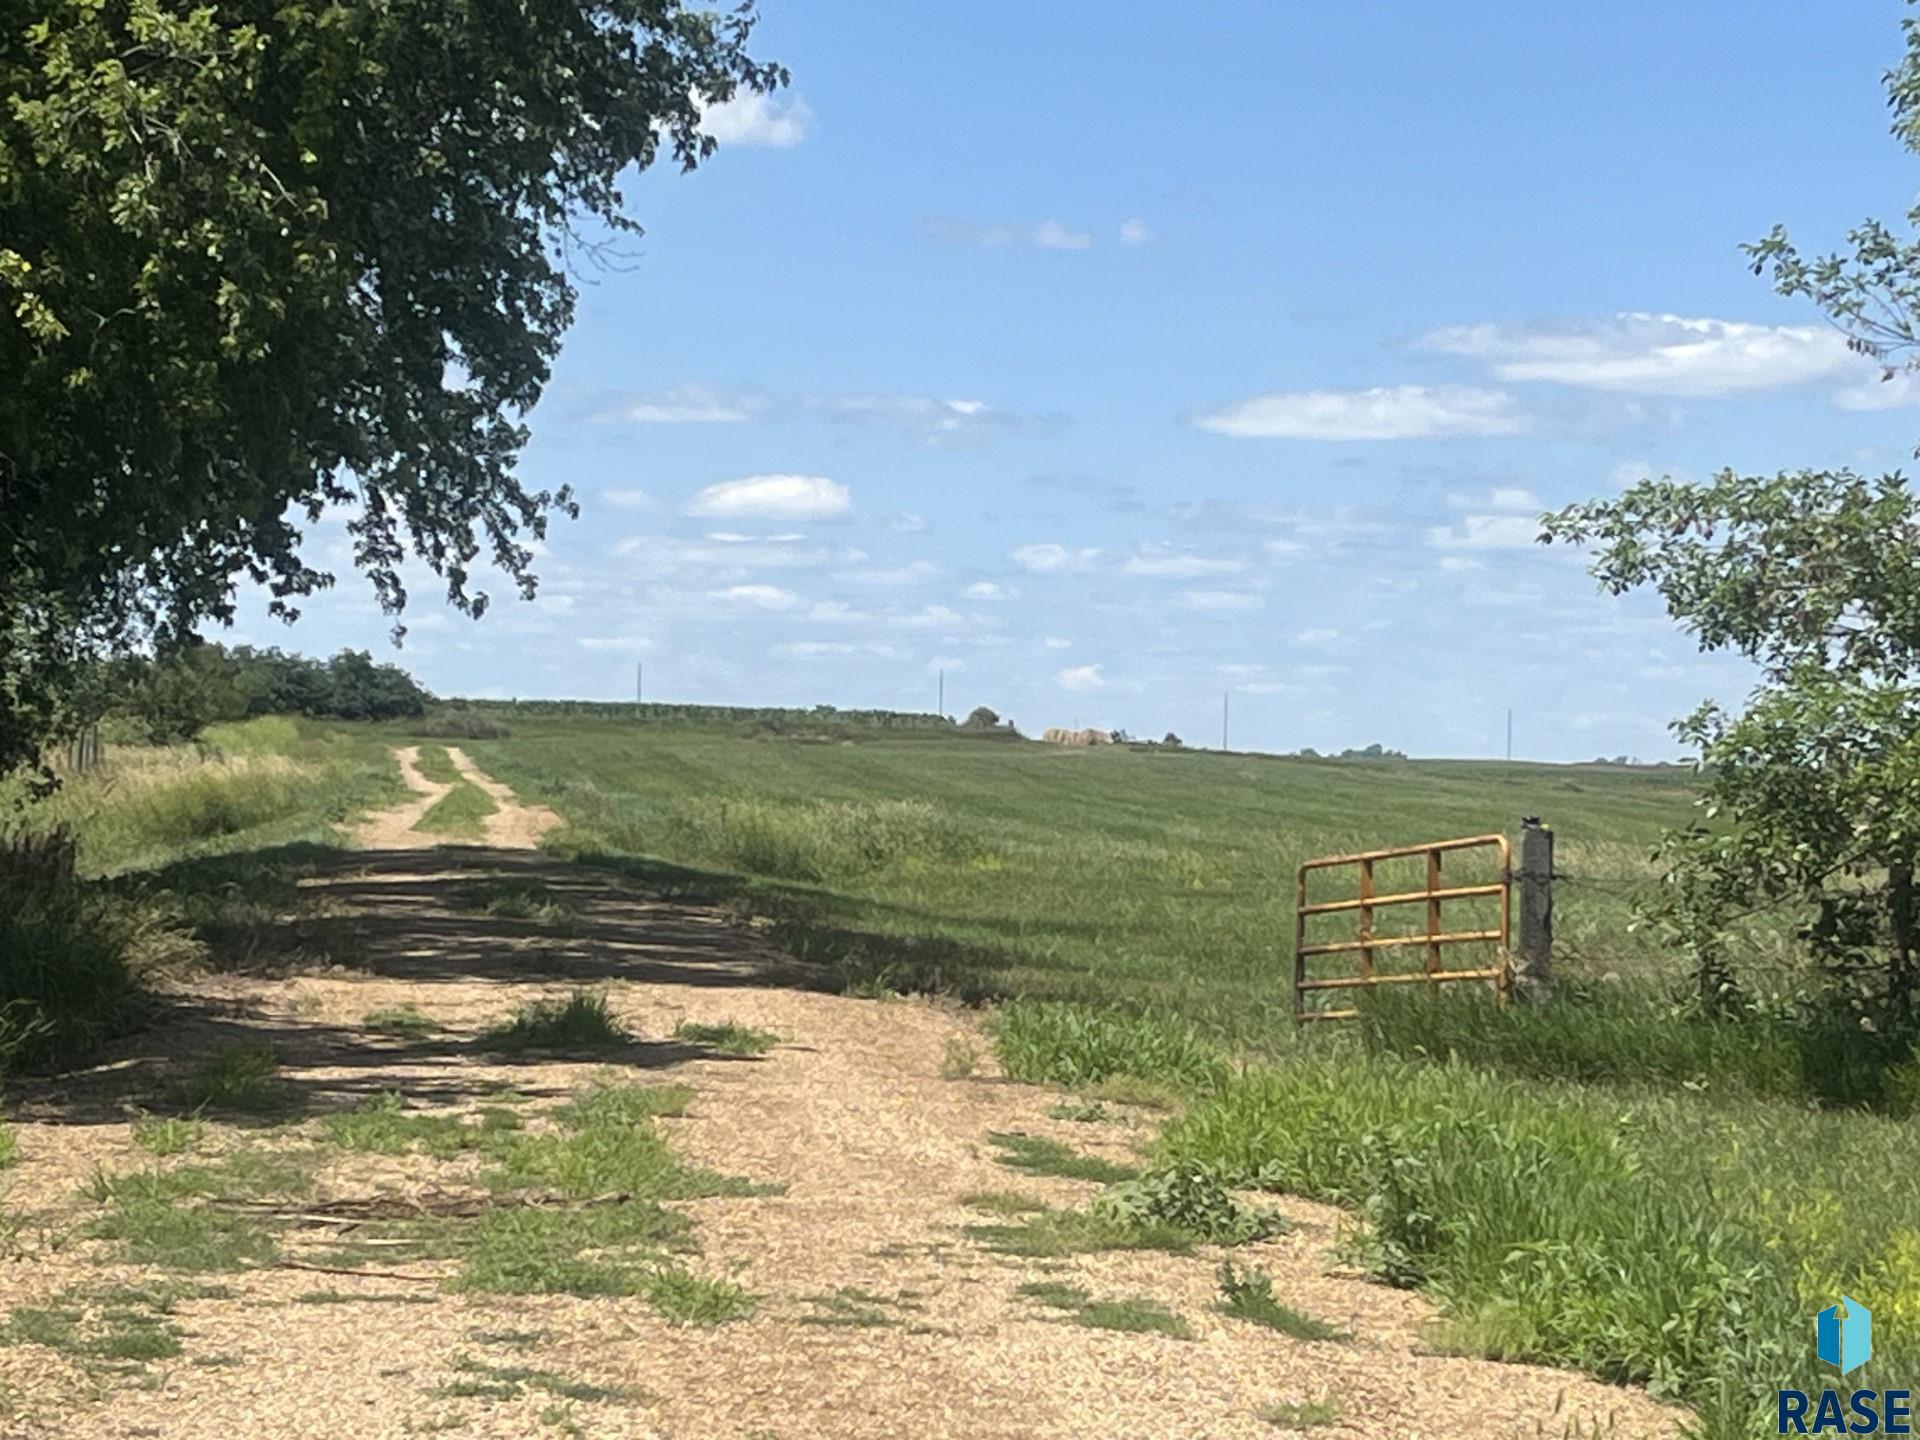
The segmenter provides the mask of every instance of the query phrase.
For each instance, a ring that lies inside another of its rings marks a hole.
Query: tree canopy
[[[574,305],[577,272],[639,226],[625,213],[619,177],[664,153],[690,170],[715,148],[698,126],[703,106],[785,83],[785,71],[750,58],[751,5],[721,15],[670,0],[231,0],[215,8],[162,0],[31,0],[0,25],[0,547],[0,772],[30,758],[58,718],[64,684],[88,652],[177,643],[203,621],[231,617],[236,576],[267,586],[279,614],[334,580],[302,557],[299,525],[346,506],[355,561],[390,614],[407,602],[399,566],[411,552],[443,578],[451,603],[477,616],[488,604],[473,571],[489,562],[530,595],[532,550],[552,512],[573,513],[569,492],[528,490],[514,467]]]

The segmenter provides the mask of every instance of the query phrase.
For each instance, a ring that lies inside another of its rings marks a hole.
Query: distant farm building
[[[1069,729],[1058,727],[1050,727],[1044,731],[1042,738],[1045,742],[1082,747],[1113,744],[1113,737],[1110,731],[1094,729]]]

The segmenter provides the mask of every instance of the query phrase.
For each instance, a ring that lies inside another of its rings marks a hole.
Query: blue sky
[[[757,50],[791,67],[792,89],[710,114],[722,151],[693,176],[661,169],[633,181],[628,208],[647,229],[625,269],[589,285],[521,467],[533,484],[575,486],[585,513],[550,534],[535,603],[499,598],[479,624],[444,610],[421,580],[401,661],[441,694],[631,698],[639,660],[650,700],[932,708],[942,668],[950,714],[988,703],[1028,730],[1084,723],[1218,744],[1222,693],[1231,689],[1235,748],[1386,744],[1418,754],[1499,755],[1511,705],[1518,756],[1677,755],[1665,724],[1709,694],[1737,698],[1748,682],[1739,663],[1698,654],[1649,597],[1603,598],[1574,554],[1527,544],[1539,509],[1608,493],[1638,474],[1900,465],[1920,435],[1920,387],[1881,384],[1809,307],[1775,298],[1737,251],[1779,221],[1816,249],[1868,214],[1896,219],[1912,201],[1916,163],[1888,136],[1880,76],[1899,54],[1901,4],[1549,7],[918,4],[765,2]],[[238,638],[312,651],[385,647],[386,622],[346,569],[290,632],[245,607]],[[311,537],[318,560],[340,555],[337,524]]]

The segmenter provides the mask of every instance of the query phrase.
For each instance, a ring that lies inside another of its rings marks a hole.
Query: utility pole
[[[946,713],[944,707],[944,670],[942,667],[938,673],[939,677],[938,700],[937,713],[944,717]]]
[[[1223,753],[1229,750],[1230,689],[1223,692],[1222,731],[1222,743],[1221,748]]]
[[[643,703],[643,662],[636,661],[636,704]]]
[[[1507,711],[1506,724],[1506,760],[1511,763],[1513,756],[1512,738],[1513,734],[1512,721],[1512,710],[1509,706]]]

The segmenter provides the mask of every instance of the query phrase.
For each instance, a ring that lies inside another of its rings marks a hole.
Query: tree
[[[723,16],[672,0],[356,0],[240,0],[192,9],[163,0],[29,1],[0,30],[0,542],[0,773],[28,759],[61,719],[62,694],[90,653],[179,643],[204,621],[231,617],[236,574],[268,587],[278,614],[334,580],[302,558],[299,525],[346,506],[355,559],[390,615],[407,602],[398,567],[410,552],[432,567],[457,607],[478,616],[489,601],[471,572],[484,558],[532,594],[532,548],[552,512],[575,513],[569,492],[528,491],[514,471],[526,427],[573,312],[578,263],[609,263],[617,237],[639,233],[624,211],[617,177],[667,151],[688,170],[715,148],[698,127],[703,105],[786,83],[785,71],[749,58],[750,4]]]
[[[962,725],[962,729],[972,731],[991,731],[1000,725],[1001,721],[997,712],[984,704],[974,708]]]
[[[1900,473],[1869,480],[1846,470],[1749,477],[1726,471],[1699,487],[1647,480],[1613,500],[1569,508],[1546,519],[1543,540],[1596,543],[1593,572],[1612,593],[1651,584],[1705,650],[1734,650],[1758,664],[1762,679],[1740,715],[1708,703],[1674,727],[1698,749],[1706,824],[1669,836],[1663,849],[1672,860],[1659,913],[1692,956],[1704,1004],[1723,1009],[1739,1000],[1738,979],[1724,950],[1729,915],[1754,901],[1795,903],[1807,918],[1804,939],[1854,1016],[1881,1030],[1909,1031],[1916,1018],[1914,863],[1920,855],[1920,507]],[[1881,361],[1887,380],[1912,367],[1920,336],[1920,244],[1871,219],[1848,233],[1851,252],[1806,259],[1780,226],[1746,250],[1757,274],[1770,270],[1778,292],[1810,300],[1833,321],[1856,351]],[[1905,21],[1906,53],[1887,79],[1894,134],[1920,152],[1920,21]]]

